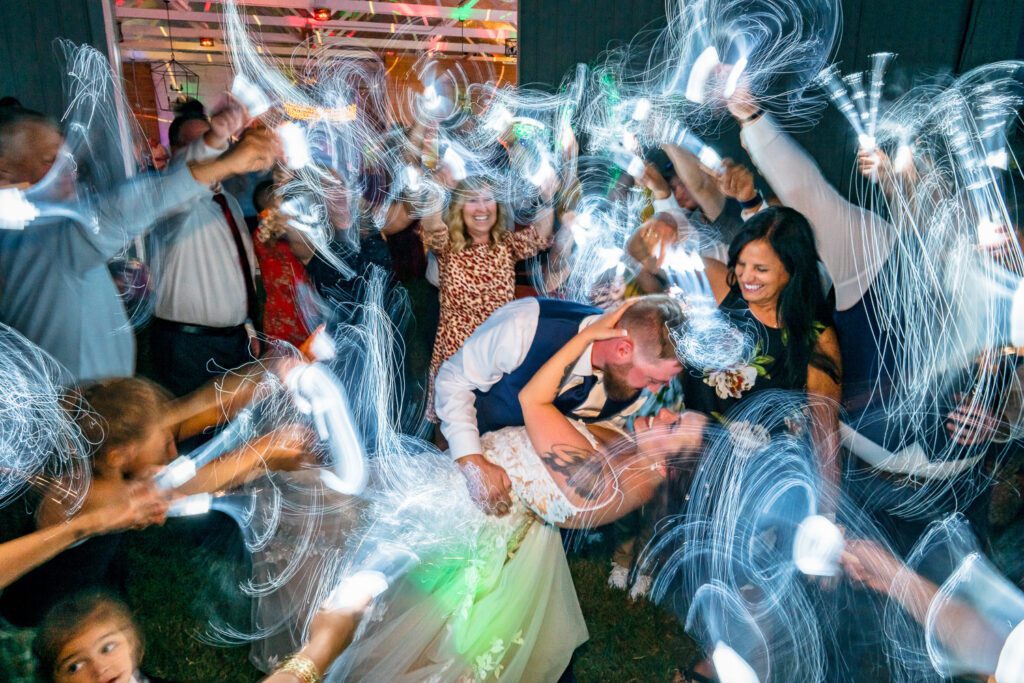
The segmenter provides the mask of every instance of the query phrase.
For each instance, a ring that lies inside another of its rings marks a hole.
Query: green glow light
[[[450,15],[451,18],[461,22],[469,19],[472,10],[479,0],[469,0],[465,5],[453,9]]]

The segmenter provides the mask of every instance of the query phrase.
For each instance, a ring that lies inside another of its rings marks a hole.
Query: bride
[[[606,427],[565,418],[553,404],[566,367],[571,367],[592,342],[626,334],[615,326],[628,304],[583,329],[536,373],[519,395],[526,427],[509,427],[483,436],[484,457],[505,469],[512,483],[513,502],[509,515],[488,517],[474,505],[458,467],[448,464],[430,490],[445,492],[415,514],[406,513],[403,522],[422,534],[437,530],[436,507],[443,507],[451,528],[440,534],[449,540],[442,551],[424,554],[418,567],[393,586],[330,673],[330,680],[373,681],[556,681],[568,665],[573,652],[588,636],[562,545],[559,528],[574,529],[601,526],[621,517],[646,502],[664,478],[666,459],[681,452],[693,452],[699,447],[704,418],[692,412],[678,415],[664,411],[654,418],[638,420],[634,436]]]

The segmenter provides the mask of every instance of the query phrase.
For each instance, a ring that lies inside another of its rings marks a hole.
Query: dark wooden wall
[[[1024,57],[1024,0],[843,0],[843,34],[834,58],[841,63],[843,72],[868,68],[872,52],[887,51],[897,52],[888,81],[909,79],[911,73],[961,73],[984,63]],[[519,20],[520,48],[520,83],[556,86],[577,62],[592,63],[611,41],[629,41],[640,29],[665,26],[665,3],[661,0],[520,0]],[[830,107],[814,129],[797,137],[818,160],[828,178],[843,190],[848,189],[854,165],[854,142],[844,119]],[[724,154],[739,155],[735,128],[727,127],[716,144]],[[845,146],[836,144],[836,140],[846,140]]]
[[[78,43],[91,44],[105,54],[107,48],[103,20],[102,0],[0,0],[0,96],[13,95],[28,107],[38,109],[55,116],[63,114],[63,83],[53,42],[57,38],[66,38]]]

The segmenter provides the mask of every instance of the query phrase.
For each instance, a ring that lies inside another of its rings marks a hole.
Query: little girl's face
[[[89,625],[74,638],[66,643],[59,653],[55,670],[55,683],[129,683],[134,680],[136,665],[136,646],[134,637],[124,625],[116,621],[102,620]]]

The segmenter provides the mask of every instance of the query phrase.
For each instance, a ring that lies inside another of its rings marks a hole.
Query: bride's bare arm
[[[542,456],[558,452],[577,454],[593,453],[594,449],[589,442],[554,405],[554,401],[564,380],[588,346],[597,341],[625,336],[627,331],[615,327],[622,315],[629,306],[628,302],[619,308],[605,315],[581,331],[547,361],[520,392],[519,397],[528,436],[536,452]]]
[[[573,490],[581,496],[571,502],[581,510],[560,524],[564,528],[593,528],[616,521],[648,502],[664,480],[662,469],[639,463],[631,444],[629,450],[613,456],[606,455],[605,451],[591,452],[585,462],[581,462],[569,481],[574,485]],[[580,476],[587,471],[591,476]]]
[[[665,479],[667,470],[675,457],[691,457],[696,451],[707,419],[701,414],[689,410],[679,414],[663,409],[657,416],[638,418],[634,423],[634,436],[618,435],[615,439],[603,438],[603,447],[577,466],[577,471],[593,473],[589,480],[578,474],[568,481],[576,485],[570,491],[582,497],[570,500],[581,511],[560,525],[569,528],[590,528],[610,523],[622,517],[648,502]]]

